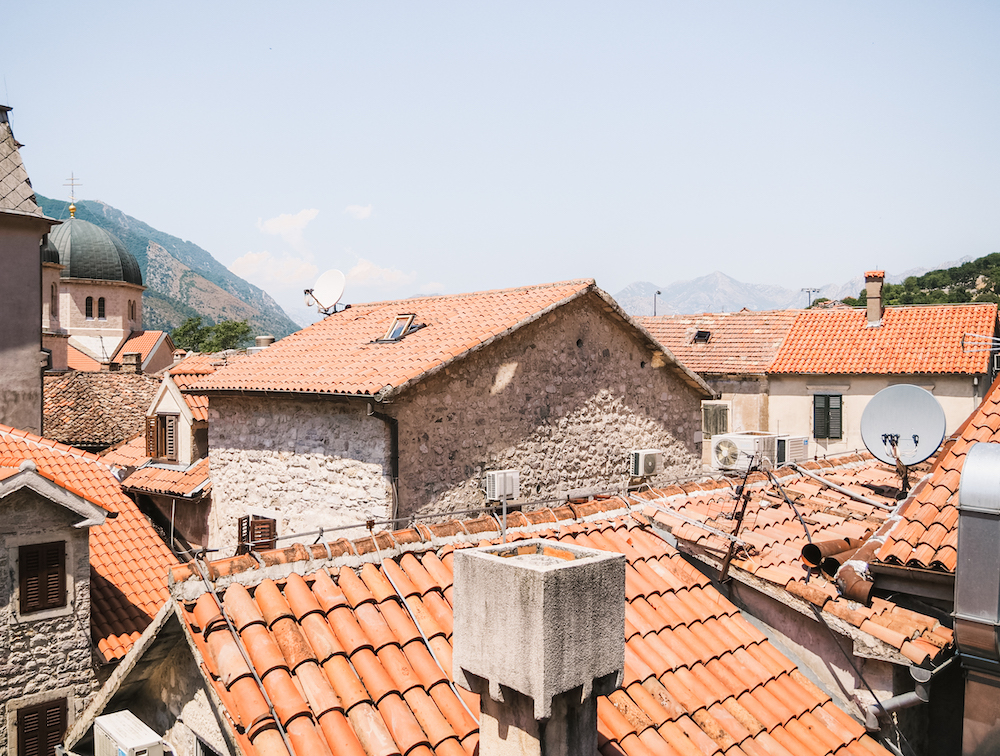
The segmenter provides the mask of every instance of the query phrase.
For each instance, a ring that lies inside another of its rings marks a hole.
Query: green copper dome
[[[138,262],[117,237],[91,223],[74,217],[49,231],[49,240],[59,251],[59,260],[65,267],[61,273],[61,277],[119,281],[142,285],[142,276]]]
[[[42,241],[40,245],[41,258],[43,263],[53,263],[60,264],[60,256],[59,252],[50,239],[48,233],[42,237]]]

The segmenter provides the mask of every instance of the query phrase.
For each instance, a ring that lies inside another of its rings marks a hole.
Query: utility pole
[[[802,288],[801,291],[807,293],[809,302],[807,306],[811,307],[813,294],[819,293],[820,289],[818,288]]]

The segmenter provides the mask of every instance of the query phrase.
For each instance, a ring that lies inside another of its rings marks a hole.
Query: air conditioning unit
[[[506,498],[507,500],[518,499],[520,495],[519,490],[519,471],[514,469],[491,471],[486,472],[486,496],[488,501],[501,501]]]
[[[629,452],[629,472],[632,477],[647,477],[661,472],[663,467],[662,452],[657,449],[646,449],[644,450],[633,450]]]
[[[777,456],[777,435],[766,433],[749,431],[724,434],[712,436],[711,443],[711,462],[713,469],[746,470],[755,456],[758,463],[763,456],[774,462]]]
[[[806,436],[778,436],[776,448],[776,457],[773,463],[777,466],[786,465],[790,463],[806,461],[808,458],[808,442],[809,438]]]
[[[113,713],[96,717],[94,721],[94,756],[163,756],[163,745],[160,737],[127,709]]]

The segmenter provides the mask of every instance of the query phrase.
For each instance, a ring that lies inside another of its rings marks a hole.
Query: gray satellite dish
[[[879,460],[894,466],[899,462],[906,466],[918,464],[936,452],[944,438],[946,427],[945,413],[936,398],[929,391],[907,383],[888,387],[877,393],[867,405],[861,417],[861,435],[867,449]]]
[[[304,290],[306,305],[311,307],[314,303],[321,313],[329,314],[335,311],[336,306],[344,292],[346,281],[344,274],[340,270],[332,269],[321,274],[313,288]]]

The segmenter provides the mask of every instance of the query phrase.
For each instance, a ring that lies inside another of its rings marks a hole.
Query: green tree
[[[189,351],[200,351],[200,345],[206,338],[209,328],[202,325],[202,319],[199,315],[187,319],[170,334],[175,347]]]
[[[170,334],[176,347],[191,351],[211,353],[248,346],[252,332],[247,320],[236,321],[228,320],[209,326],[202,325],[202,318],[198,316],[189,318]]]
[[[247,320],[237,321],[226,320],[210,327],[208,336],[202,343],[202,352],[216,352],[243,347],[248,345],[252,332]]]

